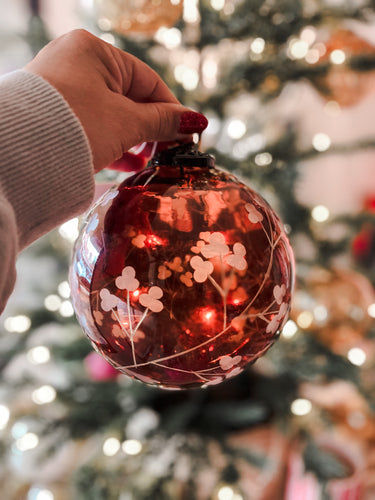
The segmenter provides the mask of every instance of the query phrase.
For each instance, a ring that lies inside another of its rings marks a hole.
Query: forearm
[[[94,175],[90,148],[84,131],[79,121],[60,94],[48,83],[38,76],[22,71],[18,71],[0,78],[0,194],[2,198],[0,205],[0,236],[3,247],[1,254],[0,273],[4,277],[0,282],[0,307],[1,311],[13,287],[14,275],[14,263],[17,253],[39,237],[66,220],[81,213],[89,207],[94,193]]]

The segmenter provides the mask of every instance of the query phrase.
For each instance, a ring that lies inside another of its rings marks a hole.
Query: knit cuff
[[[60,93],[40,76],[20,70],[0,78],[0,140],[1,144],[0,167],[0,183],[7,199],[14,209],[18,231],[19,250],[64,221],[81,213],[89,207],[94,193],[94,173],[91,150],[85,133],[78,119]]]

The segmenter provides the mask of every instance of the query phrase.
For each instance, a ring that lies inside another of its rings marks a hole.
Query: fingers
[[[182,105],[177,104],[152,102],[153,103],[139,103],[135,104],[135,116],[137,116],[143,133],[142,141],[186,141],[187,137],[194,133],[200,133],[207,127],[208,123],[207,119],[201,114],[190,110]]]
[[[124,69],[127,73],[127,88],[125,94],[126,96],[136,102],[161,102],[180,103],[173,94],[168,87],[157,74],[154,70],[140,60],[133,56],[118,49],[122,64],[124,64]]]

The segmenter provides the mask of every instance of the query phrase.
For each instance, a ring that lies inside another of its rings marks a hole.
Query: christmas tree
[[[1,453],[0,486],[5,500],[152,500],[242,500],[373,499],[374,495],[372,446],[375,439],[374,391],[375,175],[371,169],[375,136],[369,117],[374,100],[375,42],[370,41],[375,5],[372,1],[293,0],[272,1],[254,0],[165,0],[137,2],[117,0],[80,3],[81,26],[147,62],[162,76],[182,103],[207,115],[210,125],[201,138],[201,149],[216,156],[216,163],[262,194],[282,217],[296,257],[296,280],[291,314],[276,344],[261,359],[238,375],[217,386],[176,392],[150,387],[117,372],[93,350],[75,319],[67,280],[73,242],[77,237],[80,220],[71,220],[31,246],[19,260],[20,283],[3,316],[1,341],[0,420]],[[39,2],[31,2],[31,20],[24,38],[34,53],[49,40]],[[98,176],[98,181],[118,181],[121,175],[108,171]],[[355,191],[356,179],[363,178],[365,188]]]

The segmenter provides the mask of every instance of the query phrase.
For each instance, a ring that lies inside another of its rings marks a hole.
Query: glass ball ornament
[[[79,322],[95,348],[108,361],[123,373],[149,384],[173,389],[190,388],[217,384],[240,373],[246,365],[255,361],[275,342],[287,318],[290,306],[294,272],[293,254],[281,221],[263,198],[233,176],[215,167],[214,157],[195,150],[191,145],[160,152],[147,169],[130,177],[104,194],[90,212],[75,246],[70,275],[73,305]]]
[[[169,28],[176,24],[178,20],[182,17],[183,9],[183,0],[96,0],[96,13],[99,24],[121,35],[138,34],[149,36],[153,36],[159,28],[164,27]]]

